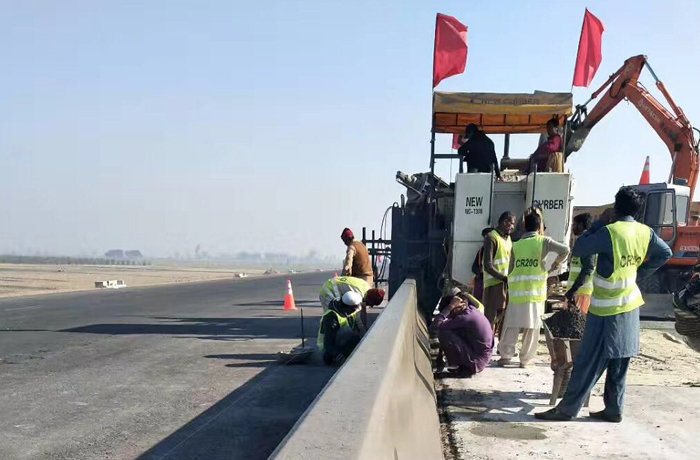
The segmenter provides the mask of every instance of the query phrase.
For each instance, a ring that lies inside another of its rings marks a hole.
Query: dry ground
[[[20,264],[0,264],[0,297],[11,297],[95,289],[94,282],[105,280],[124,280],[127,286],[137,286],[211,280],[230,278],[243,272],[249,275],[261,274],[262,270],[215,268],[192,268],[153,266],[111,266],[89,265],[42,265]]]

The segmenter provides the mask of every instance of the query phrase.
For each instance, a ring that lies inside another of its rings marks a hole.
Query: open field
[[[64,265],[0,264],[0,297],[9,297],[44,294],[95,289],[95,281],[108,280],[124,280],[127,286],[140,286],[160,284],[215,280],[235,277],[242,272],[250,276],[262,274],[262,269],[228,268],[204,268],[165,266]]]

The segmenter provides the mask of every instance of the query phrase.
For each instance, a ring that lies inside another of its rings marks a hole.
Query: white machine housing
[[[539,173],[526,176],[519,176],[517,181],[499,182],[493,180],[493,175],[486,173],[463,173],[455,176],[454,212],[452,240],[451,278],[463,284],[469,284],[474,276],[471,270],[472,264],[478,251],[483,246],[482,230],[487,227],[496,227],[499,216],[506,211],[513,212],[518,220],[529,206],[538,205],[543,211],[546,229],[544,234],[563,244],[569,244],[572,218],[575,181],[570,173]],[[550,267],[555,257],[552,253],[545,260],[545,267]],[[565,264],[556,273],[567,271]]]

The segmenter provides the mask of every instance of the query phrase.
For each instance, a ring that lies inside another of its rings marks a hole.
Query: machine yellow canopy
[[[522,93],[465,93],[433,92],[433,132],[438,133],[464,133],[466,126],[471,123],[478,125],[484,132],[496,134],[515,133],[546,133],[546,122],[554,117],[559,118],[561,124],[563,120],[572,114],[573,98],[572,93],[550,93],[538,91],[532,94]]]

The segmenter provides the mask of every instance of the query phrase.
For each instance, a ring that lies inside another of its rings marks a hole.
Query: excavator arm
[[[628,59],[619,70],[612,75],[591,97],[585,104],[577,106],[571,122],[566,148],[567,156],[579,150],[593,127],[623,99],[631,102],[665,143],[672,157],[672,165],[669,180],[676,184],[689,186],[692,197],[698,178],[698,142],[695,141],[694,130],[681,108],[677,105],[647,62],[646,56],[640,55]],[[668,110],[647,91],[639,81],[639,77],[645,66],[649,69],[656,82],[656,86],[663,95],[673,112]],[[607,89],[606,93],[589,113],[586,106]]]

